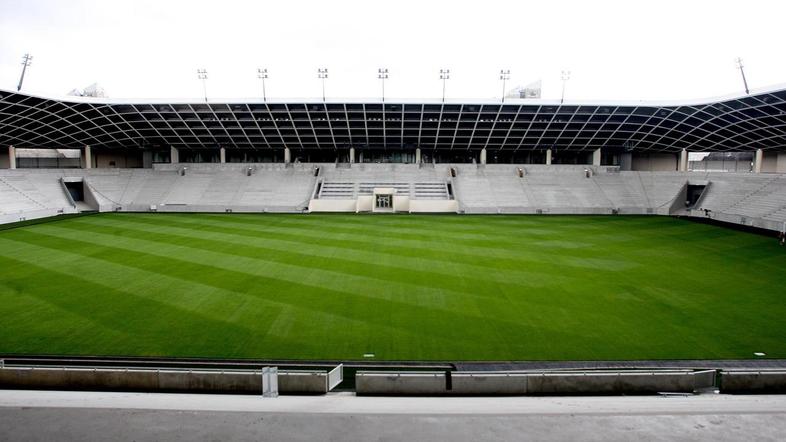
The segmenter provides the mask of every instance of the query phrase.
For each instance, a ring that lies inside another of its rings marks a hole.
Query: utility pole
[[[265,81],[268,77],[268,73],[267,68],[258,68],[257,71],[257,78],[262,80],[262,87],[263,101],[266,101],[266,96]]]
[[[382,88],[382,101],[384,104],[385,98],[385,80],[389,78],[389,73],[387,68],[379,68],[378,70],[378,74],[377,78],[381,80]]]
[[[736,61],[736,62],[741,73],[742,79],[743,81],[746,94],[750,95],[749,89],[746,78],[745,76],[743,63],[741,58],[737,56]]]
[[[326,68],[319,68],[318,71],[318,78],[320,78],[322,82],[322,90],[323,102],[327,101],[326,100],[325,89],[325,81],[328,77],[328,69]]]
[[[568,70],[562,70],[561,73],[562,87],[562,91],[560,103],[561,105],[564,101],[565,89],[566,83],[570,78],[571,72]]]
[[[442,93],[442,102],[446,101],[445,100],[446,82],[450,77],[450,70],[448,69],[440,69],[440,80],[441,78],[443,84]]]
[[[198,78],[202,81],[203,86],[203,90],[205,102],[207,102],[206,83],[207,78],[208,78],[206,69],[202,68],[204,69],[197,69]]]
[[[17,91],[20,91],[22,86],[27,67],[30,66],[31,62],[33,58],[29,53],[26,53],[23,57],[23,61],[22,63],[23,67],[17,89]]]
[[[503,102],[504,104],[505,97],[506,81],[510,79],[510,70],[508,69],[506,70],[500,70],[500,80],[502,80],[502,87],[501,102]]]

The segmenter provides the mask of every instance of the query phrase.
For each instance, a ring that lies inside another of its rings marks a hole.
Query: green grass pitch
[[[0,353],[307,359],[362,359],[364,353],[374,353],[377,360],[595,360],[755,358],[754,351],[786,359],[786,250],[772,238],[665,217],[587,216],[243,215],[203,214],[102,214],[61,220],[0,231]]]

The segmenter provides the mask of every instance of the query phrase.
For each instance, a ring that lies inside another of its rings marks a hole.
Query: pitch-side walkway
[[[683,397],[535,397],[421,398],[356,397],[346,392],[315,397],[292,396],[265,398],[254,396],[40,391],[18,391],[0,390],[0,440],[100,440],[113,441],[168,440],[183,441],[206,440],[370,440],[452,440],[461,441],[494,440],[702,440],[710,441],[781,440],[786,431],[786,396],[752,396],[707,395]]]

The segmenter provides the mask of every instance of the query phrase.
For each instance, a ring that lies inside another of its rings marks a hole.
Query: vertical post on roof
[[[207,97],[206,88],[206,82],[207,78],[208,78],[206,69],[202,68],[204,69],[197,69],[198,77],[202,82],[203,88],[204,99],[206,103],[208,101]]]
[[[323,102],[327,101],[326,100],[325,87],[325,81],[328,77],[328,69],[326,68],[318,68],[318,78],[321,79],[322,85],[322,94]]]
[[[744,70],[744,68],[741,57],[737,57],[736,61],[739,69],[740,70],[746,94],[750,94],[749,89],[745,75]]]
[[[550,148],[546,150],[546,165],[551,165],[552,163],[552,151]]]
[[[257,71],[257,78],[261,79],[262,83],[262,89],[263,101],[266,101],[266,90],[265,81],[268,77],[268,73],[267,68],[258,68]]]
[[[501,102],[504,103],[505,97],[506,81],[510,79],[510,70],[508,69],[506,70],[500,70],[500,80],[502,80],[502,87]]]
[[[33,58],[29,53],[25,53],[23,57],[23,64],[22,62],[23,67],[18,85],[17,90],[18,91],[20,91],[22,86],[27,67],[30,66],[31,62]]]
[[[561,105],[564,101],[566,83],[570,78],[571,72],[568,70],[562,70],[561,73],[562,86],[562,90],[560,103]]]
[[[384,104],[385,98],[385,80],[389,78],[389,72],[387,68],[379,68],[378,71],[378,76],[377,78],[381,80],[382,90],[382,101]]]
[[[9,145],[8,149],[9,161],[9,169],[16,169],[16,159],[15,148],[13,145]]]
[[[219,151],[220,161],[222,164],[226,163],[226,149],[223,147],[221,147]]]
[[[446,85],[446,81],[450,78],[450,70],[448,69],[440,69],[440,78],[442,81],[442,102],[445,102]]]

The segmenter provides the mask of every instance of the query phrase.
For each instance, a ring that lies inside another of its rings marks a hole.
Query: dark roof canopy
[[[343,149],[348,147],[382,149],[481,149],[514,151],[553,148],[564,150],[585,150],[605,147],[637,151],[739,151],[755,149],[786,150],[786,90],[780,89],[747,96],[703,103],[561,103],[537,100],[506,103],[404,102],[266,102],[259,100],[232,102],[136,102],[101,99],[56,99],[0,90],[0,145],[59,148],[90,146],[113,148],[151,148],[171,146],[194,149],[223,147],[245,149]]]

